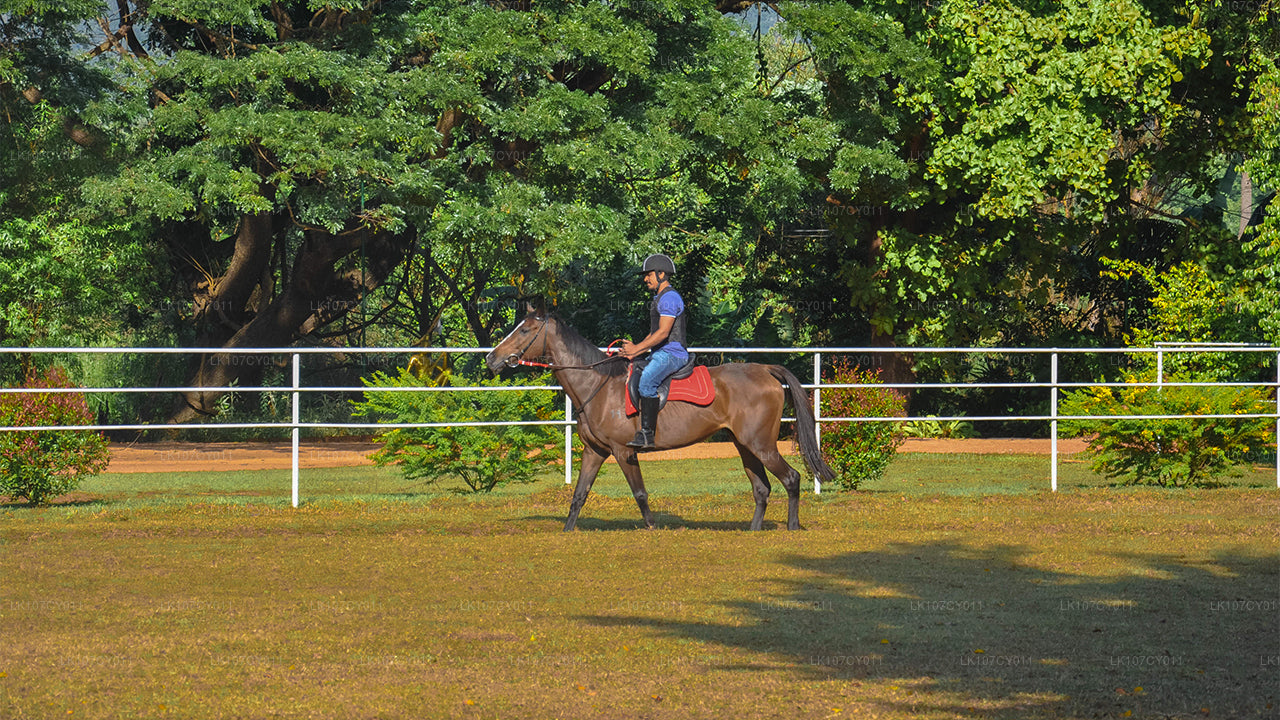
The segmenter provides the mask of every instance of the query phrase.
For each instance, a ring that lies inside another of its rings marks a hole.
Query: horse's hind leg
[[[583,452],[579,474],[572,499],[569,514],[564,528],[566,532],[574,530],[578,517],[600,469],[608,454],[601,454],[588,446]]]
[[[777,452],[776,445],[764,452],[759,453],[759,458],[763,463],[782,483],[788,494],[788,530],[800,530],[799,517],[800,474]]]
[[[614,454],[632,491],[646,527],[652,529],[654,524],[647,498],[647,493],[640,470],[636,450],[621,445],[619,448],[615,448]]]
[[[762,462],[752,451],[742,444],[734,442],[742,460],[744,468],[752,485],[756,506],[755,513],[750,526],[750,530],[755,531],[761,530],[771,490],[771,485]]]

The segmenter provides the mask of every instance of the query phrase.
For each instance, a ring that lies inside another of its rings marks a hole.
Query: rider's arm
[[[659,345],[666,340],[674,326],[676,318],[672,316],[660,316],[657,329],[638,343],[625,342],[622,347],[622,354],[629,358],[635,358]]]

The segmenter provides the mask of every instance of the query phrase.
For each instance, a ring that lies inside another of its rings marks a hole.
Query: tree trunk
[[[1253,185],[1250,177],[1247,171],[1241,171],[1241,204],[1239,218],[1239,227],[1237,236],[1237,240],[1241,240],[1247,231],[1253,214]]]
[[[262,279],[264,269],[268,268],[274,236],[274,216],[268,213],[243,216],[235,239],[235,244],[230,263],[224,275],[219,278],[208,278],[199,286],[194,305],[195,322],[201,325],[197,345],[207,347],[220,345],[241,329],[250,317],[249,302]]]
[[[270,300],[259,297],[264,306],[220,345],[228,352],[200,356],[188,386],[209,389],[182,393],[170,414],[169,423],[184,423],[215,414],[216,403],[234,382],[248,387],[259,384],[265,367],[277,361],[273,356],[230,352],[238,348],[287,347],[301,337],[343,316],[358,305],[363,295],[383,282],[404,258],[408,248],[408,234],[398,235],[360,228],[335,235],[321,231],[309,230],[281,294]],[[366,255],[365,271],[336,269],[338,262],[361,248],[363,242]],[[248,292],[259,286],[262,277],[260,264],[254,272],[246,269],[244,274],[254,281]],[[233,258],[232,269],[252,268],[249,257],[259,258],[258,247],[239,264]],[[246,221],[242,225],[243,234],[254,234],[253,223]],[[237,297],[249,300],[241,283],[236,283]],[[262,252],[262,262],[271,255],[268,242]],[[227,278],[238,279],[239,274],[229,271]]]

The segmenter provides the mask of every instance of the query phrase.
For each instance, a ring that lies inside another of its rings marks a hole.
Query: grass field
[[[784,531],[785,496],[776,488],[767,533],[746,533],[753,503],[739,466],[731,461],[671,461],[644,466],[659,530],[641,531],[638,513],[616,467],[606,467],[575,534],[560,533],[571,490],[553,476],[479,500],[409,483],[377,467],[302,472],[303,507],[289,508],[288,472],[100,476],[85,484],[71,503],[47,508],[0,506],[0,717],[635,718],[1267,718],[1280,716],[1280,498],[1266,469],[1214,490],[1178,491],[1109,488],[1077,463],[1063,464],[1059,494],[1047,493],[1047,458],[1016,456],[902,456],[884,481],[855,494],[804,495],[801,512],[805,532]]]

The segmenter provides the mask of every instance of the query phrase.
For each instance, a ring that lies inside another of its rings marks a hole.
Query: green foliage
[[[1280,345],[1280,213],[1276,209],[1275,193],[1280,189],[1280,99],[1280,64],[1273,59],[1280,51],[1273,47],[1271,62],[1263,64],[1264,69],[1255,84],[1250,106],[1254,124],[1252,137],[1256,145],[1244,167],[1259,187],[1255,191],[1255,202],[1262,202],[1261,191],[1269,188],[1271,206],[1261,222],[1246,239],[1246,254],[1254,261],[1244,274],[1252,282],[1254,290],[1247,299],[1250,307],[1258,316],[1265,341],[1273,345]],[[1272,23],[1280,18],[1272,14]]]
[[[1201,487],[1226,474],[1239,474],[1237,469],[1274,440],[1274,423],[1270,418],[1230,420],[1226,419],[1205,420],[1192,418],[1172,420],[1082,420],[1063,423],[1068,435],[1088,437],[1094,471],[1129,485],[1154,485],[1170,487]],[[1229,415],[1269,413],[1272,407],[1264,393],[1250,388],[1153,387],[1136,385],[1118,388],[1089,388],[1066,394],[1058,409],[1062,414],[1084,416],[1115,415]],[[1138,383],[1137,376],[1130,376],[1126,382]]]
[[[931,416],[927,416],[928,419],[903,423],[901,430],[903,437],[932,439],[945,438],[966,438],[975,437],[976,433],[971,422],[959,420],[943,421],[935,419]]]
[[[910,345],[968,345],[1018,338],[1036,344],[1114,342],[1143,307],[1096,275],[1100,254],[1166,263],[1221,254],[1234,261],[1238,244],[1222,242],[1218,227],[1200,221],[1194,194],[1219,179],[1214,168],[1247,137],[1239,100],[1220,90],[1235,81],[1246,87],[1251,74],[1241,70],[1237,55],[1254,43],[1229,35],[1225,5],[1206,23],[1196,2],[1188,6],[1099,0],[1041,3],[948,0],[928,3],[816,3],[783,9],[789,27],[811,40],[823,110],[813,113],[837,128],[834,152],[800,164],[818,188],[807,215],[779,219],[829,232],[829,239],[795,243],[781,227],[769,228],[782,237],[763,244],[779,258],[765,287],[784,286],[784,297],[800,299],[808,288],[840,287],[835,311],[812,319],[814,325],[839,328],[843,344],[853,333]]]
[[[856,490],[862,482],[880,480],[904,439],[898,423],[885,421],[845,421],[822,424],[822,451],[824,458],[837,474],[835,483],[844,490]],[[902,417],[906,415],[906,399],[898,390],[879,387],[824,389],[821,398],[822,416],[827,417]],[[875,385],[881,382],[878,371],[862,369],[844,362],[838,362],[824,381],[839,384],[858,384]]]
[[[1271,419],[1192,419],[1168,420],[1085,420],[1066,423],[1069,434],[1089,436],[1094,470],[1125,483],[1170,486],[1202,486],[1233,470],[1275,438]],[[1219,387],[1148,387],[1139,383],[1168,382],[1235,382],[1259,379],[1270,358],[1261,354],[1183,351],[1165,350],[1158,379],[1155,354],[1141,354],[1133,360],[1139,371],[1127,375],[1125,382],[1131,385],[1118,388],[1096,387],[1066,393],[1059,409],[1063,414],[1085,416],[1112,415],[1230,415],[1268,413],[1271,407],[1264,392],[1249,388]],[[1130,341],[1141,348],[1160,342],[1239,342],[1256,338],[1256,321],[1245,309],[1247,292],[1226,282],[1213,279],[1202,267],[1185,262],[1160,274],[1135,262],[1112,263],[1115,275],[1138,275],[1156,290],[1148,326],[1137,329]]]
[[[1073,0],[1055,5],[1055,12],[1036,12],[1022,3],[960,0],[942,3],[934,34],[941,63],[958,71],[942,77],[943,82],[903,93],[907,105],[939,116],[930,126],[935,145],[929,162],[931,174],[944,189],[959,184],[979,191],[978,211],[993,217],[1014,217],[1054,198],[1077,197],[1074,212],[1100,216],[1117,182],[1144,182],[1150,165],[1131,157],[1125,178],[1116,177],[1108,161],[1118,132],[1134,132],[1146,119],[1176,112],[1175,89],[1186,67],[1200,66],[1209,55],[1209,35],[1197,28],[1162,26],[1139,1]],[[1153,144],[1138,142],[1137,153],[1153,152]]]
[[[271,341],[284,345],[306,335],[407,343],[440,322],[451,344],[491,344],[496,328],[511,320],[508,297],[546,291],[594,338],[632,334],[644,293],[616,282],[639,256],[660,249],[677,257],[697,336],[713,344],[1110,344],[1144,318],[1147,299],[1121,279],[1098,276],[1099,257],[1132,258],[1151,268],[1187,261],[1239,272],[1243,305],[1272,343],[1280,340],[1280,226],[1272,210],[1239,242],[1228,241],[1196,198],[1238,164],[1254,179],[1256,204],[1280,186],[1275,16],[1270,3],[1150,3],[1137,0],[805,2],[753,7],[779,22],[760,38],[752,18],[720,13],[725,2],[560,2],[171,0],[127,3],[108,12],[95,1],[9,0],[0,26],[0,342],[223,342],[278,308]],[[237,254],[236,232],[254,212],[272,219],[258,285],[227,301],[217,295]],[[382,248],[354,240],[370,228],[397,238]],[[290,289],[319,288],[339,299],[301,297]],[[155,307],[193,309],[159,319]]]
[[[1137,328],[1127,340],[1134,347],[1152,347],[1159,343],[1255,343],[1259,341],[1258,317],[1250,312],[1249,289],[1213,277],[1201,266],[1185,262],[1161,273],[1132,261],[1108,263],[1113,268],[1106,273],[1117,278],[1139,277],[1156,292],[1151,301],[1152,310],[1143,326]],[[1163,364],[1164,377],[1214,381],[1257,379],[1263,367],[1269,366],[1268,358],[1261,354],[1244,353],[1178,352],[1171,350],[1164,353]],[[1154,370],[1156,359],[1152,353],[1135,357],[1136,365]]]
[[[133,323],[143,323],[152,311],[157,293],[155,253],[127,223],[93,224],[61,217],[56,207],[31,219],[7,218],[0,225],[0,342],[35,345],[48,344],[94,344],[104,342]]]
[[[398,465],[405,477],[433,483],[446,478],[460,478],[471,493],[488,492],[503,484],[532,482],[538,469],[563,462],[562,429],[554,425],[510,426],[398,428],[378,434],[377,440],[385,445],[371,456],[378,465]],[[550,420],[558,416],[553,407],[555,391],[546,390],[478,391],[381,391],[377,388],[423,387],[423,381],[407,369],[400,369],[395,376],[381,371],[366,380],[365,401],[356,402],[354,415],[372,420],[400,423],[480,422]],[[447,378],[447,387],[497,387],[538,384],[549,380],[549,376],[531,380],[523,377],[507,383],[499,379],[469,380],[454,374]]]
[[[25,498],[33,505],[45,504],[49,499],[76,489],[83,478],[104,471],[108,462],[107,439],[100,433],[87,430],[61,431],[0,431],[0,493],[14,499]],[[5,393],[0,395],[0,426],[13,427],[72,426],[93,424],[94,418],[82,393]],[[42,374],[29,373],[24,388],[72,388],[63,369],[53,367]]]

